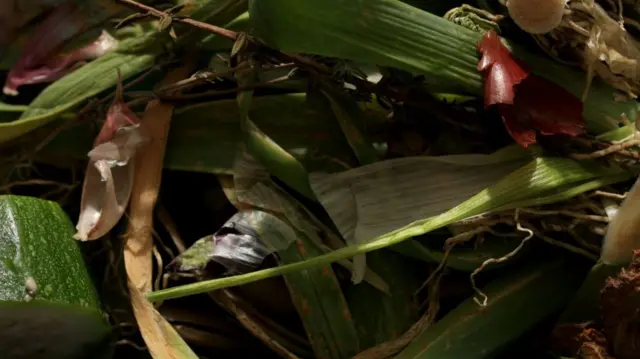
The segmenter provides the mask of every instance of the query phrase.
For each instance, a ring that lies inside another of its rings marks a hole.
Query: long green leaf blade
[[[483,291],[490,298],[486,307],[480,307],[472,298],[466,301],[420,335],[401,353],[394,359],[461,359],[483,359],[492,358],[497,351],[517,338],[529,329],[563,307],[578,287],[585,271],[565,261],[556,261],[550,263],[529,265],[489,284]]]
[[[450,91],[478,95],[482,95],[482,79],[476,68],[478,60],[476,45],[481,35],[437,16],[395,0],[346,1],[340,0],[271,0],[267,1],[251,0],[250,5],[250,17],[258,35],[272,45],[284,51],[309,53],[398,68],[424,75],[427,86],[432,90]],[[601,133],[615,127],[606,117],[617,118],[625,112],[633,121],[639,105],[636,101],[613,102],[614,90],[600,81],[595,80],[585,104],[584,115],[590,131]],[[582,93],[585,83],[585,74],[512,45],[512,51],[532,68],[533,72],[565,87],[578,97]]]
[[[309,103],[306,94],[296,94],[257,96],[252,99],[250,114],[252,121],[282,148],[301,162],[308,171],[336,172],[345,169],[342,165],[332,159],[339,158],[342,162],[354,167],[357,163],[349,146],[343,139],[339,126],[330,120],[331,113]],[[164,164],[166,169],[218,174],[231,174],[233,169],[233,160],[239,144],[244,141],[242,132],[239,125],[239,112],[236,100],[222,100],[175,109]],[[95,129],[90,123],[84,123],[62,132],[38,154],[40,160],[60,162],[72,159],[84,159],[91,148],[93,140],[96,134]],[[368,122],[369,129],[380,128],[380,123]]]
[[[148,298],[153,301],[185,296],[246,283],[329,263],[345,258],[398,244],[408,239],[472,216],[488,212],[497,208],[503,208],[511,203],[520,201],[546,194],[557,188],[609,176],[620,175],[621,169],[605,167],[593,162],[578,162],[565,158],[541,157],[524,166],[458,206],[440,215],[415,222],[404,227],[376,238],[364,244],[346,247],[306,261],[231,277],[202,282],[154,292],[149,294]],[[556,200],[566,200],[580,193],[575,190]]]

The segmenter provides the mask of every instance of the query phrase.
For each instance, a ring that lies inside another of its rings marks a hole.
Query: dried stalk
[[[201,29],[230,39],[235,41],[239,35],[236,32],[213,25],[188,18],[173,17],[165,12],[156,9],[150,6],[145,5],[133,0],[116,0],[120,3],[128,7],[135,9],[141,13],[150,15],[162,20],[167,18],[193,26]]]
[[[137,164],[130,205],[130,211],[128,229],[125,235],[124,250],[125,267],[128,275],[128,284],[135,316],[143,338],[151,354],[155,359],[162,358],[175,359],[188,357],[184,353],[184,349],[177,348],[174,337],[178,335],[146,299],[144,295],[152,290],[152,272],[153,240],[152,236],[153,212],[157,200],[160,183],[167,137],[172,114],[173,106],[156,101],[152,101],[148,105],[141,122],[141,126],[151,141],[138,154],[136,159]],[[187,65],[169,73],[163,83],[172,83],[184,78],[188,75],[191,66]]]

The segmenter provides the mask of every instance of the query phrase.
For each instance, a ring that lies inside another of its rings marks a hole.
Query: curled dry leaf
[[[139,120],[133,112],[127,107],[122,98],[122,86],[120,81],[117,91],[116,97],[108,112],[103,126],[95,141],[93,149],[88,153],[89,161],[84,181],[81,203],[81,210],[78,222],[76,226],[77,231],[75,238],[83,241],[100,238],[114,227],[123,215],[130,198],[135,168],[133,159],[137,150],[146,140],[140,131]]]
[[[3,94],[14,96],[18,94],[18,88],[23,85],[53,82],[76,69],[85,62],[102,56],[118,46],[118,41],[105,31],[93,42],[83,47],[66,54],[60,54],[59,51],[68,40],[87,29],[88,23],[84,21],[83,9],[73,2],[67,2],[55,8],[39,26],[27,44],[18,61],[10,70],[3,88]]]
[[[276,251],[285,249],[296,239],[296,235],[287,224],[272,214],[258,210],[249,209],[235,213],[215,234],[203,238],[197,241],[176,259],[177,269],[181,271],[191,271],[204,269],[209,261],[214,261],[224,266],[229,272],[234,274],[252,272],[265,260],[266,256]]]
[[[482,39],[478,46],[478,50],[482,55],[478,65],[478,71],[484,72],[484,99],[485,107],[497,105],[506,128],[513,139],[520,145],[525,148],[535,143],[537,133],[544,135],[562,134],[576,136],[584,132],[585,123],[582,115],[584,103],[563,88],[543,78],[530,74],[525,64],[513,57],[511,53],[502,43],[499,36],[493,31],[489,31]]]

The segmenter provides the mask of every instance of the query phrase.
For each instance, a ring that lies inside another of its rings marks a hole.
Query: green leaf
[[[305,169],[312,171],[335,172],[345,168],[334,159],[338,159],[352,166],[357,163],[347,143],[343,140],[339,126],[330,120],[331,112],[309,103],[305,94],[281,95],[257,96],[252,101],[250,113],[251,119],[271,138],[280,146],[304,165]],[[239,144],[243,142],[243,136],[239,124],[239,112],[236,100],[222,100],[175,109],[164,164],[167,169],[219,174],[231,174],[235,154]],[[64,162],[73,159],[85,159],[88,152],[97,133],[95,127],[86,122],[62,132],[38,154],[42,161]],[[380,123],[369,122],[368,126],[372,128],[380,127]]]
[[[600,304],[600,293],[603,288],[608,277],[615,277],[624,265],[610,266],[598,261],[592,268],[585,279],[582,285],[573,298],[560,318],[560,322],[565,323],[577,323],[589,321],[599,320],[601,315]]]
[[[0,102],[0,112],[16,112],[20,113],[24,112],[28,110],[28,106],[20,105],[16,105],[8,104]]]
[[[123,78],[128,78],[152,66],[157,52],[143,53],[128,52],[130,47],[139,46],[153,39],[147,37],[129,39],[121,43],[119,49],[91,62],[50,85],[37,96],[18,120],[6,123],[0,123],[0,143],[8,141],[49,123],[60,117],[63,113],[79,105],[91,97],[115,85],[117,81],[117,68],[121,73]]]
[[[299,193],[311,199],[316,199],[310,187],[307,172],[300,162],[265,134],[255,123],[250,120],[249,115],[253,95],[253,91],[243,91],[237,95],[238,106],[240,110],[240,127],[244,133],[246,146],[249,153],[259,160],[268,170],[271,174],[280,179]],[[253,82],[253,77],[239,80],[239,85],[242,86]]]
[[[486,307],[481,307],[472,299],[467,300],[421,334],[394,359],[436,358],[441,359],[487,359],[492,357],[502,348],[564,306],[578,287],[585,271],[568,261],[554,261],[542,264],[536,263],[525,266],[491,283],[482,290],[490,298]]]
[[[328,100],[335,116],[347,141],[353,150],[361,165],[367,165],[378,161],[377,153],[363,135],[362,131],[356,124],[366,122],[362,120],[365,116],[361,109],[354,100],[345,94],[337,91],[329,86],[323,86],[320,90]]]
[[[288,274],[284,276],[294,303],[303,322],[316,356],[320,358],[350,358],[359,352],[359,339],[352,319],[350,310],[344,297],[338,281],[330,265]],[[287,249],[278,252],[281,262],[285,264],[300,262],[319,255],[323,253],[302,233],[298,232],[298,239]]]
[[[148,298],[152,300],[161,300],[243,284],[262,279],[330,263],[337,260],[395,245],[413,237],[421,235],[468,217],[492,211],[498,208],[505,209],[515,208],[512,204],[538,197],[551,195],[559,187],[581,184],[591,180],[620,175],[622,170],[605,166],[592,162],[577,162],[567,158],[541,157],[522,167],[449,211],[433,217],[416,221],[404,227],[380,236],[364,244],[346,247],[306,261],[256,272],[172,288],[150,293]],[[567,191],[560,196],[554,197],[556,201],[566,200],[580,193],[579,191]]]
[[[488,238],[480,245],[472,249],[466,249],[454,248],[447,258],[446,266],[459,271],[471,272],[477,269],[487,260],[493,258],[499,258],[514,250],[518,244],[516,241],[511,241],[500,238]],[[443,260],[445,255],[444,251],[431,249],[417,240],[408,240],[390,247],[390,249],[403,255],[431,263],[438,264]],[[500,268],[510,264],[510,262],[505,262],[501,263],[497,263],[487,267],[484,271],[489,271]]]
[[[251,226],[260,236],[261,243],[271,250],[277,250],[280,263],[293,263],[306,260],[324,253],[322,241],[318,233],[320,229],[315,226],[310,217],[288,193],[279,189],[271,180],[265,168],[242,149],[237,155],[234,170],[235,199],[266,211],[274,215],[263,215],[258,211],[248,212],[248,218],[258,222]],[[349,308],[343,294],[339,283],[331,266],[320,267],[285,275],[284,278],[317,358],[349,358],[359,352],[359,342]]]
[[[137,36],[133,36],[121,42],[118,50],[110,53],[84,66],[50,85],[32,101],[29,107],[18,120],[8,123],[0,123],[0,143],[8,141],[49,123],[60,117],[60,114],[79,105],[88,99],[114,86],[117,80],[116,73],[117,68],[121,71],[123,79],[130,77],[153,66],[156,56],[166,51],[158,41],[167,38],[155,29],[149,27],[144,30],[140,30]],[[199,0],[192,2],[184,8],[182,14],[187,14],[194,19],[211,23],[226,24],[247,10],[247,0]],[[180,39],[186,43],[203,37],[208,34],[193,28],[189,35]]]
[[[530,154],[518,148],[507,148],[492,154],[456,155],[432,157],[426,156],[408,157],[383,161],[334,174],[326,174],[312,173],[310,177],[312,189],[319,200],[344,238],[348,240],[354,238],[356,242],[362,242],[385,234],[418,220],[438,215],[452,209],[479,192],[530,161]]]
[[[271,45],[284,51],[315,54],[392,67],[424,75],[426,86],[433,91],[451,92],[481,96],[482,92],[482,79],[477,69],[478,55],[476,47],[481,35],[444,19],[401,2],[392,0],[349,1],[337,0],[318,1],[314,0],[272,0],[268,1],[252,0],[249,7],[250,17],[257,34]],[[584,115],[590,131],[600,133],[617,127],[606,118],[617,118],[624,113],[633,121],[640,105],[636,101],[618,102],[613,101],[614,90],[601,81],[595,81],[589,92],[589,101],[585,102]],[[533,54],[521,47],[511,44],[514,54],[526,62],[535,73],[561,85],[579,98],[583,90],[586,77],[584,73],[557,63],[550,59]]]
[[[427,270],[398,254],[390,251],[380,250],[367,255],[367,264],[389,284],[389,294],[384,294],[366,283],[345,286],[343,290],[348,302],[359,336],[362,350],[366,349],[397,338],[404,333],[419,319],[418,306],[414,299],[414,294],[424,280],[424,274]]]

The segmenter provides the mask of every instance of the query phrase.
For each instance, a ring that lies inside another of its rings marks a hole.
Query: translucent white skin
[[[506,5],[510,16],[517,25],[523,30],[532,34],[543,34],[551,31],[560,25],[564,12],[565,6],[568,0],[508,0]]]
[[[613,218],[610,222],[602,245],[601,258],[602,262],[609,265],[620,265],[629,263],[633,255],[633,251],[640,248],[640,177],[628,193],[627,196]]]

